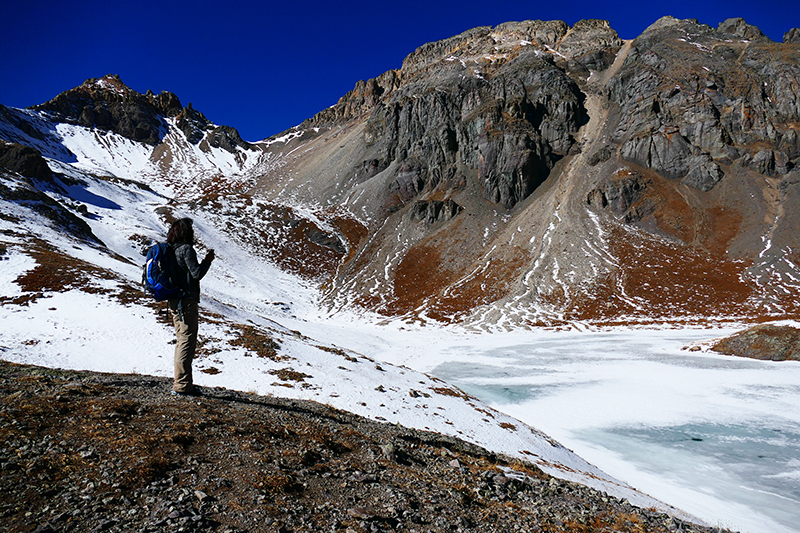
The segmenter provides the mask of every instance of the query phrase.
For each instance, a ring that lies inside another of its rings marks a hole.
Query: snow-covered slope
[[[194,218],[201,249],[214,248],[218,257],[203,284],[201,341],[194,367],[198,384],[314,400],[379,420],[454,435],[498,452],[531,461],[553,475],[596,487],[644,506],[679,512],[615,480],[532,427],[499,412],[446,383],[412,369],[385,363],[380,355],[401,351],[411,343],[418,349],[429,340],[452,334],[435,328],[416,328],[400,323],[376,326],[379,317],[342,311],[333,314],[320,310],[318,282],[289,274],[258,252],[252,241],[264,238],[256,210],[246,223],[229,223],[242,213],[213,208],[199,200],[208,195],[207,181],[189,177],[189,168],[231,178],[234,168],[246,171],[246,164],[217,159],[212,161],[207,154],[185,150],[178,133],[169,133],[167,143],[187,154],[181,180],[154,180],[152,152],[111,132],[99,133],[74,125],[57,124],[52,130],[75,157],[42,148],[55,175],[51,182],[37,182],[5,170],[1,174],[3,193],[0,203],[0,316],[4,327],[0,336],[0,357],[8,361],[99,371],[170,375],[173,335],[162,305],[148,300],[140,291],[142,252],[149,242],[163,238],[168,220],[182,215]],[[97,241],[74,235],[53,212],[70,213],[86,221]],[[247,198],[229,192],[225,201],[247,203]]]

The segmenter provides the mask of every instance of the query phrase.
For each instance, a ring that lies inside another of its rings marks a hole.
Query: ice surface
[[[487,343],[458,344],[443,350],[430,372],[550,435],[606,471],[657,498],[669,502],[710,523],[748,532],[799,531],[800,505],[800,364],[795,362],[762,362],[680,349],[691,342],[728,333],[723,331],[634,331],[540,334],[527,340],[517,335]]]

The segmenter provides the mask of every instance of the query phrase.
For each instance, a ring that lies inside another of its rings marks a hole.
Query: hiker
[[[176,333],[176,343],[174,355],[174,381],[172,395],[199,395],[200,391],[193,383],[191,367],[197,345],[198,325],[198,308],[200,296],[200,280],[205,276],[215,256],[214,251],[209,250],[202,262],[198,264],[196,252],[193,246],[195,242],[191,218],[182,218],[175,221],[168,230],[167,243],[173,248],[183,293],[183,298],[168,300],[169,307]]]

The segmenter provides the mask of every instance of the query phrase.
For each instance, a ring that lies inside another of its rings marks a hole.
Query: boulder
[[[748,167],[763,175],[770,176],[776,176],[785,175],[789,170],[789,160],[787,155],[780,151],[764,149],[758,152],[751,158],[744,159]]]
[[[637,222],[645,213],[639,210],[631,211],[631,207],[642,199],[648,186],[648,181],[637,173],[628,171],[618,172],[607,178],[587,195],[587,205],[601,209],[610,208],[615,215],[623,218],[625,222]]]

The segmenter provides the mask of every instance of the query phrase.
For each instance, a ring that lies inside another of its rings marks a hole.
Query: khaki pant
[[[174,381],[173,390],[180,393],[187,393],[193,391],[192,364],[197,344],[198,328],[198,302],[183,299],[179,309],[180,300],[169,300],[169,306],[176,334],[176,343],[174,355]]]

